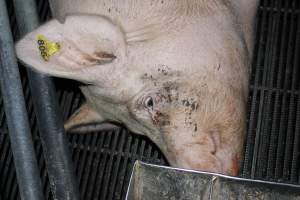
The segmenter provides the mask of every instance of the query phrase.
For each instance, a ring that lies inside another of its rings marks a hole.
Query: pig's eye
[[[148,109],[149,109],[153,110],[154,102],[153,103],[153,98],[149,96],[149,97],[146,98],[144,102],[144,106]]]

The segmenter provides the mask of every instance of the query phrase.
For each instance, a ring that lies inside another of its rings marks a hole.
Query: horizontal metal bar
[[[21,197],[24,200],[39,200],[44,199],[42,190],[42,186],[39,174],[40,174],[38,167],[33,145],[28,119],[19,73],[17,66],[17,61],[15,57],[13,39],[11,33],[8,15],[6,8],[5,0],[0,0],[0,73],[1,89],[3,97],[6,116],[9,130],[9,134],[13,155]]]
[[[67,139],[64,131],[62,118],[58,108],[59,108],[55,90],[52,80],[48,77],[28,70],[29,81],[35,109],[37,117],[37,120],[44,152],[49,178],[51,189],[54,199],[61,200],[69,200],[67,199],[75,200],[79,199],[79,187],[75,177],[75,172],[73,168],[70,151]],[[17,18],[17,22],[22,36],[36,28],[39,24],[36,8],[35,0],[14,0],[15,7]]]

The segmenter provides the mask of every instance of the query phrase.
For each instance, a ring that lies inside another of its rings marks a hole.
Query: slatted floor
[[[261,0],[258,16],[256,43],[251,77],[249,105],[247,141],[245,149],[245,157],[241,172],[242,177],[284,182],[299,184],[300,154],[300,100],[299,96],[300,82],[300,64],[299,60],[300,54],[300,0]],[[159,164],[166,164],[165,160],[155,145],[147,139],[130,133],[122,128],[101,133],[92,133],[81,135],[70,135],[69,140],[81,192],[82,199],[120,200],[124,198],[133,163],[137,159]],[[3,106],[3,102],[0,94],[0,199],[7,200],[20,199],[16,179]],[[23,86],[33,134],[35,148],[37,155],[45,193],[48,199],[52,199],[49,188],[47,175],[36,123],[35,115],[28,86],[28,81],[23,68],[21,68]],[[83,100],[74,82],[66,82],[62,80],[56,80],[58,95],[64,119],[67,119]],[[51,18],[48,1],[44,0],[36,0],[41,20],[44,21]],[[14,38],[18,40],[18,29],[16,25],[12,1],[7,1]]]
[[[247,177],[279,181],[299,183],[299,160],[300,108],[299,88],[300,80],[300,64],[299,60],[300,52],[300,0],[263,0],[260,5],[258,17],[255,55],[251,78],[251,98],[249,102],[249,116],[248,135],[245,156],[244,166],[242,176]]]

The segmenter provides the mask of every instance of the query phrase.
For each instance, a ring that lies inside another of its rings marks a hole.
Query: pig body
[[[125,124],[130,130],[147,136],[159,146],[171,165],[190,169],[210,171],[231,175],[236,175],[238,171],[238,163],[242,157],[245,132],[246,105],[248,94],[248,73],[253,45],[253,23],[258,0],[186,0],[154,0],[150,1],[132,0],[121,1],[115,0],[51,0],[50,4],[56,20],[50,22],[24,37],[16,46],[18,58],[29,66],[45,74],[78,80],[84,83],[81,89],[88,102],[69,121],[70,126],[92,122],[115,121]],[[43,34],[52,41],[57,42],[63,47],[46,62],[40,57],[35,38],[37,34]]]

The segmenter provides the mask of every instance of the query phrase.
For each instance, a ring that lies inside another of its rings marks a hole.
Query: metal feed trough
[[[134,162],[138,160],[158,165],[136,164],[131,180],[127,199],[258,199],[294,199],[298,199],[300,179],[300,0],[261,0],[258,12],[256,42],[250,80],[250,91],[247,134],[244,157],[239,178],[231,178],[217,175],[163,167],[167,163],[160,151],[149,139],[131,133],[122,127],[111,130],[104,130],[97,133],[91,131],[84,134],[64,134],[63,123],[83,102],[83,98],[77,87],[78,83],[60,79],[51,79],[27,70],[15,59],[14,43],[23,35],[51,18],[48,0],[0,0],[0,167],[0,200],[6,200],[79,199],[125,200]]]
[[[130,182],[126,200],[208,200],[259,200],[300,200],[300,186],[267,182],[265,181],[257,181],[246,179],[225,176],[212,173],[199,172],[191,170],[178,169],[174,168],[148,164],[137,161],[134,168]]]

